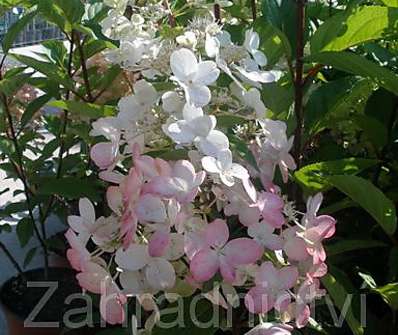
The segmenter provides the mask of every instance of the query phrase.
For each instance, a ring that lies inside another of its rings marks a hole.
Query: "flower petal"
[[[227,262],[232,265],[243,265],[252,263],[258,260],[261,256],[263,252],[263,248],[255,241],[249,238],[240,238],[229,241],[223,249]]]
[[[127,270],[134,271],[141,269],[150,261],[150,257],[148,253],[148,248],[146,245],[132,244],[128,249],[124,250],[121,248],[117,250],[115,258],[116,263],[123,269]]]
[[[228,240],[229,236],[229,230],[227,225],[225,221],[220,219],[216,219],[207,226],[206,229],[205,234],[207,243],[211,246],[220,248],[224,246]]]
[[[198,251],[195,255],[191,261],[190,265],[190,269],[194,279],[198,282],[204,282],[211,279],[215,275],[219,268],[219,259],[217,253],[209,249]]]
[[[162,258],[153,258],[150,262],[146,268],[145,267],[145,272],[146,278],[150,286],[158,290],[164,290],[172,288],[174,286],[176,278],[175,271],[171,263],[166,260]]]

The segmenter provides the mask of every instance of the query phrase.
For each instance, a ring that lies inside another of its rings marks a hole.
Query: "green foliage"
[[[330,51],[326,52],[318,53],[308,57],[308,61],[317,62],[326,65],[330,65],[337,69],[350,73],[375,80],[378,84],[395,94],[398,94],[398,76],[391,71],[377,64],[351,52],[343,52]]]
[[[380,294],[383,298],[394,310],[398,310],[398,283],[391,283],[384,286],[375,289],[376,292]]]
[[[354,175],[359,173],[366,169],[371,167],[378,163],[376,160],[357,158],[349,158],[340,160],[321,162],[308,165],[295,172],[294,176],[299,183],[304,187],[306,191],[313,193],[325,191],[334,185],[332,183],[329,178],[336,175]]]
[[[32,237],[34,232],[34,223],[28,218],[22,218],[18,223],[16,229],[16,231],[21,247],[25,247]]]
[[[364,6],[362,7],[354,7],[344,12],[333,16],[323,24],[316,32],[311,39],[311,52],[315,53],[323,51],[341,51],[356,45],[369,41],[373,41],[378,39],[398,36],[398,28],[397,24],[398,16],[398,10],[380,6]]]
[[[51,101],[46,105],[54,107],[67,110],[80,116],[91,118],[98,118],[106,116],[111,116],[115,114],[115,107],[111,106],[97,105],[95,104],[76,101],[64,101],[61,100],[57,101]]]
[[[345,312],[345,319],[349,325],[354,335],[360,335],[364,334],[364,330],[357,318],[355,316],[349,301],[347,305],[346,299],[350,297],[345,287],[339,282],[336,279],[332,274],[328,274],[322,278],[322,283],[325,287],[330,295],[334,303],[340,310]]]
[[[394,203],[383,194],[384,193],[367,180],[356,176],[333,176],[328,178],[329,182],[356,202],[372,216],[381,226],[387,234],[392,235],[396,230],[397,220],[395,207]]]
[[[20,32],[24,29],[27,24],[29,24],[37,14],[37,12],[36,11],[32,11],[16,21],[9,29],[5,35],[2,41],[2,47],[3,53],[7,53],[12,46],[16,37],[17,37]]]

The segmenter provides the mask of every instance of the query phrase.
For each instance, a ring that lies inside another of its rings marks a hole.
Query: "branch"
[[[294,80],[295,92],[294,111],[296,118],[296,126],[294,144],[294,155],[298,168],[300,168],[302,159],[301,152],[301,148],[304,123],[303,112],[303,72],[304,40],[305,18],[305,0],[297,0],[297,25],[296,29],[297,33],[296,38],[296,57],[295,76]]]
[[[251,0],[251,5],[252,15],[253,21],[255,21],[257,17],[256,2],[256,0]]]
[[[164,0],[163,4],[164,6],[168,12],[168,20],[170,27],[176,27],[176,20],[171,10],[170,5],[168,0]]]
[[[84,83],[86,88],[86,92],[89,100],[91,102],[93,102],[93,98],[90,86],[86,61],[83,48],[81,43],[80,40],[80,34],[76,33],[76,43],[80,56],[81,65]],[[71,76],[70,65],[68,68],[69,76]],[[73,39],[72,37],[71,45],[73,45]],[[73,50],[70,51],[73,52]]]
[[[221,22],[221,9],[219,4],[215,4],[214,7],[214,16],[217,23],[220,24]]]

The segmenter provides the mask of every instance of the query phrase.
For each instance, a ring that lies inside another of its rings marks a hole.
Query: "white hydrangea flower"
[[[218,152],[217,158],[208,156],[202,158],[202,165],[205,170],[210,173],[218,175],[223,184],[229,187],[235,185],[235,177],[241,180],[245,180],[249,178],[249,173],[244,167],[239,164],[233,163],[232,158],[232,153],[229,149]]]
[[[134,94],[129,96],[124,97],[119,101],[118,106],[119,110],[118,119],[128,124],[139,120],[143,118],[144,114],[151,108],[156,101],[158,97],[158,95],[153,85],[144,80],[139,80],[133,86],[134,90]]]
[[[197,107],[202,107],[206,105],[210,102],[211,96],[210,90],[207,86],[215,82],[218,77],[220,72],[217,68],[217,64],[212,61],[202,61],[198,62],[196,56],[191,50],[184,48],[172,52],[170,59],[170,64],[173,74],[172,79],[179,83],[184,90],[186,95],[187,102]]]
[[[216,117],[204,115],[203,110],[187,104],[183,108],[183,119],[165,126],[164,129],[165,133],[172,138],[175,143],[185,145],[195,144],[200,151],[206,155],[216,155],[219,151],[227,149],[229,146],[229,141],[226,135],[221,132],[222,131],[215,130],[216,122]]]

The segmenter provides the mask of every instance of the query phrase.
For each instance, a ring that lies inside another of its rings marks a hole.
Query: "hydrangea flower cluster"
[[[101,295],[101,315],[109,324],[123,323],[128,298],[135,297],[145,310],[152,312],[151,322],[146,322],[146,331],[150,330],[159,318],[157,296],[162,293],[180,292],[183,286],[185,294],[200,292],[212,302],[226,308],[240,304],[232,296],[245,291],[244,304],[248,311],[261,316],[275,309],[275,323],[262,322],[249,333],[289,334],[294,327],[303,328],[310,319],[310,303],[323,294],[318,279],[327,273],[323,242],[335,233],[335,221],[331,216],[317,214],[322,201],[322,194],[308,198],[306,213],[299,213],[274,182],[275,169],[279,167],[284,182],[288,182],[290,171],[296,168],[294,160],[289,153],[294,139],[287,136],[285,122],[270,120],[260,94],[261,85],[276,80],[280,73],[266,70],[267,58],[259,48],[259,35],[251,29],[246,30],[244,45],[236,45],[228,34],[210,15],[193,19],[176,37],[161,36],[156,22],[169,14],[161,3],[141,8],[128,1],[106,0],[111,10],[103,23],[103,34],[120,42],[120,47],[106,52],[107,60],[139,75],[133,85],[133,94],[119,99],[117,116],[102,118],[93,122],[91,136],[103,136],[107,141],[96,143],[91,150],[91,158],[100,170],[100,178],[109,183],[106,196],[111,213],[108,217],[96,217],[93,204],[86,198],[79,201],[80,216],[69,216],[70,229],[66,235],[71,247],[67,254],[72,265],[78,272],[77,279],[84,290]],[[218,127],[219,116],[232,115],[245,122],[227,135],[222,125]],[[155,157],[152,153],[175,148],[187,154],[185,159],[173,161]],[[250,163],[241,159],[231,142],[231,136],[245,144],[253,159]],[[125,17],[126,6],[134,6],[131,17]],[[220,84],[226,78],[230,85]]]

